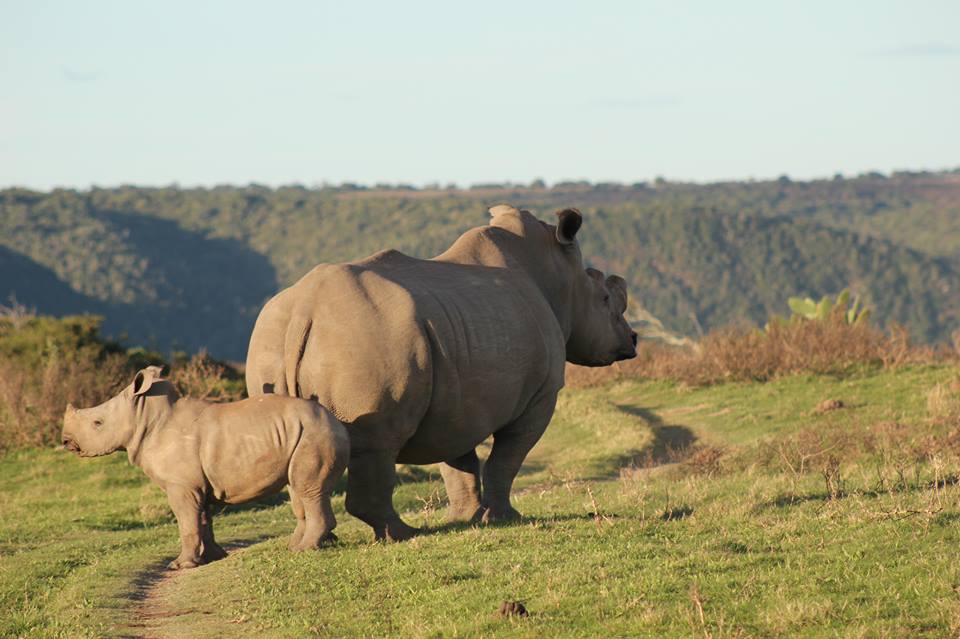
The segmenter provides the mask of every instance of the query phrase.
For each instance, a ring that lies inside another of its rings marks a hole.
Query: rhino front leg
[[[473,519],[479,514],[481,507],[481,490],[479,462],[475,449],[468,453],[455,459],[440,464],[440,470],[449,500],[448,517],[449,521],[469,521]]]
[[[372,527],[377,540],[401,541],[413,536],[420,531],[404,523],[394,509],[392,501],[392,495],[396,482],[395,466],[397,453],[393,451],[375,450],[352,454],[349,464],[346,501],[346,510]]]
[[[515,421],[494,434],[494,443],[489,457],[483,467],[482,523],[487,523],[520,519],[520,514],[510,505],[510,495],[513,481],[528,453],[541,437],[552,417],[556,403],[556,392],[541,398],[531,405],[527,412]]]
[[[178,522],[181,544],[181,551],[179,556],[167,567],[173,570],[192,568],[205,563],[202,557],[202,539],[201,522],[203,507],[203,498],[199,492],[180,487],[172,487],[167,489],[168,500]]]

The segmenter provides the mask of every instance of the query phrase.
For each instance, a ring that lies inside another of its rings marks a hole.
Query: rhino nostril
[[[636,346],[638,341],[638,336],[636,332],[632,332],[631,335],[631,339],[633,346]]]

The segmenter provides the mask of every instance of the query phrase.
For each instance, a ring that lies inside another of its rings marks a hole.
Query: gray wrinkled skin
[[[349,438],[343,425],[317,402],[281,396],[258,397],[231,403],[214,403],[180,397],[171,383],[160,378],[161,369],[153,365],[138,372],[132,384],[103,404],[85,410],[67,406],[62,437],[64,447],[84,457],[95,457],[126,449],[130,460],[164,490],[178,522],[181,541],[181,554],[168,566],[172,569],[189,568],[227,556],[225,551],[215,542],[211,514],[212,503],[238,504],[276,493],[288,484],[297,525],[289,546],[295,550],[314,549],[331,538],[336,522],[330,503],[331,493],[349,461]]]
[[[564,361],[599,367],[635,356],[636,336],[623,317],[628,299],[624,279],[584,268],[576,235],[583,219],[575,209],[560,210],[556,227],[506,204],[492,208],[490,225],[465,232],[446,252],[431,260],[414,259],[394,251],[384,251],[356,263],[320,265],[268,302],[258,317],[248,351],[246,379],[250,396],[272,393],[315,398],[346,424],[351,441],[346,510],[372,526],[377,538],[404,539],[417,532],[400,519],[392,505],[396,463],[439,463],[449,498],[451,519],[492,521],[519,517],[509,500],[513,480],[529,450],[539,440],[551,418],[564,378]],[[493,433],[495,441],[481,478],[475,447]]]

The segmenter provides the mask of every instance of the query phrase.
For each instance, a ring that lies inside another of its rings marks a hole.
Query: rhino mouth
[[[63,440],[63,445],[64,449],[70,452],[78,454],[82,452],[80,447],[77,442],[70,438],[65,437]]]

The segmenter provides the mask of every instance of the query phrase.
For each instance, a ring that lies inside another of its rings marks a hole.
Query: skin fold
[[[556,226],[541,221],[529,212],[503,204],[492,208],[489,225],[467,231],[444,253],[431,260],[415,259],[394,251],[383,251],[359,262],[320,265],[266,303],[257,320],[248,351],[246,379],[250,396],[272,394],[316,398],[346,425],[351,442],[346,509],[372,527],[377,538],[404,539],[417,532],[401,520],[392,504],[396,463],[440,463],[453,520],[495,521],[519,517],[509,502],[512,483],[522,463],[549,423],[564,379],[564,361],[591,366],[603,366],[635,356],[636,336],[623,317],[628,299],[624,279],[585,268],[576,237],[583,219],[576,209],[558,211]],[[475,448],[491,434],[495,437],[491,453],[481,472]]]
[[[349,460],[349,438],[344,427],[330,412],[315,402],[283,396],[263,396],[230,403],[215,403],[180,397],[171,382],[160,378],[161,369],[153,365],[138,372],[133,382],[115,397],[88,410],[67,406],[62,437],[64,447],[86,458],[126,450],[130,460],[164,490],[178,522],[182,552],[169,566],[173,569],[189,568],[227,556],[214,539],[211,506],[217,503],[239,504],[277,493],[287,485],[298,524],[289,544],[292,550],[313,549],[332,539],[336,522],[329,499]]]

